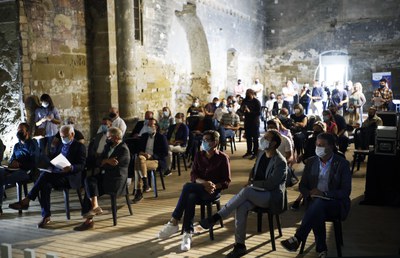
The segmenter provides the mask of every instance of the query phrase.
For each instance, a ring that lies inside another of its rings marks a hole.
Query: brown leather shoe
[[[16,210],[27,210],[29,207],[29,203],[25,204],[21,201],[17,202],[14,203],[10,204],[9,203],[9,208]]]
[[[38,223],[37,227],[40,228],[45,228],[48,223],[49,225],[50,221],[50,217],[46,217],[44,218]]]
[[[93,229],[94,225],[94,222],[92,221],[88,223],[86,221],[84,222],[80,225],[75,227],[74,228],[75,231],[83,231],[91,229]]]

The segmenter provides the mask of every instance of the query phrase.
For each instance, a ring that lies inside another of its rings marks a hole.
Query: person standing
[[[322,87],[319,84],[318,80],[315,80],[314,83],[311,96],[311,109],[313,114],[318,116],[321,117],[323,109],[322,99],[323,97],[324,91]]]
[[[373,99],[374,105],[377,109],[379,111],[386,111],[389,109],[389,105],[390,103],[393,99],[393,93],[391,89],[388,86],[387,80],[384,78],[380,80],[380,87],[373,92]]]
[[[112,127],[116,127],[120,129],[122,131],[122,135],[125,135],[126,129],[127,127],[125,121],[119,116],[119,112],[118,108],[114,107],[111,107],[109,112],[109,116],[111,119],[112,123]]]
[[[331,95],[330,106],[336,106],[337,108],[337,114],[343,116],[344,112],[344,107],[348,100],[347,92],[344,89],[343,91],[342,85],[338,82],[336,82],[335,85],[335,90],[334,88]]]
[[[236,96],[238,95],[243,96],[245,92],[245,89],[242,83],[241,79],[238,79],[237,84],[234,89],[234,95]]]
[[[41,156],[46,156],[50,153],[51,145],[54,137],[58,131],[58,125],[61,124],[61,120],[58,109],[55,107],[53,102],[51,98],[48,94],[42,94],[40,98],[41,106],[35,110],[35,124],[37,127],[35,131],[35,136],[43,136],[43,138],[40,138],[39,141],[40,152]]]
[[[261,103],[263,103],[263,94],[264,88],[263,84],[260,83],[259,79],[256,79],[254,83],[251,88],[254,92],[255,96],[260,102]]]
[[[251,89],[246,90],[246,97],[243,101],[241,107],[245,117],[244,122],[244,126],[246,137],[247,146],[247,150],[243,157],[244,158],[250,156],[250,159],[254,159],[256,157],[258,149],[258,138],[260,134],[259,128],[260,126],[261,104],[259,100],[255,96],[255,92]]]

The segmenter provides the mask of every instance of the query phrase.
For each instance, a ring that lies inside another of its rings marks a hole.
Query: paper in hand
[[[52,165],[53,165],[57,168],[62,169],[68,166],[71,166],[71,164],[65,156],[60,153],[59,155],[54,158],[54,159],[50,161]]]

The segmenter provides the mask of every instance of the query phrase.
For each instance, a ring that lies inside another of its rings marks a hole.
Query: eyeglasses
[[[203,137],[203,141],[209,142],[213,142],[215,140],[204,138]]]

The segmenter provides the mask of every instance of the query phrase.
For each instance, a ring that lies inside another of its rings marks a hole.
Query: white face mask
[[[215,105],[216,106],[218,107],[220,104],[220,102],[216,102]]]
[[[168,117],[169,116],[169,112],[167,111],[163,111],[164,116]]]
[[[63,144],[67,144],[71,142],[71,139],[68,137],[62,137],[61,139]]]
[[[184,121],[181,119],[176,118],[175,120],[177,124],[182,123]]]
[[[259,149],[261,150],[265,150],[269,148],[270,142],[266,139],[263,137],[262,137],[259,142]]]
[[[294,109],[294,111],[297,115],[298,114],[301,112],[300,109]]]
[[[49,105],[50,104],[46,102],[42,102],[41,106],[42,104],[42,107],[47,108]]]
[[[198,107],[199,105],[199,103],[197,102],[195,103],[193,103],[194,108],[195,107]]]
[[[326,154],[326,152],[325,147],[316,146],[315,152],[318,157],[323,158]]]

